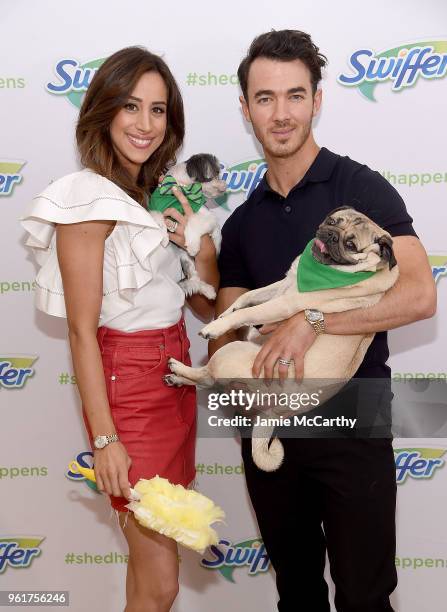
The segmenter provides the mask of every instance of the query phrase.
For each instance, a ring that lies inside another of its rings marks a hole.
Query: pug
[[[323,264],[332,265],[354,265],[366,259],[371,251],[379,255],[381,260],[377,270],[387,265],[391,269],[397,264],[392,249],[392,240],[390,236],[363,214],[349,207],[339,207],[331,212],[319,227],[312,248],[312,253],[316,260]]]
[[[282,321],[305,309],[317,309],[326,314],[375,305],[398,279],[398,266],[393,252],[391,236],[366,216],[351,207],[341,207],[332,211],[322,222],[310,247],[313,258],[325,267],[319,267],[322,274],[326,267],[353,274],[353,283],[338,287],[301,291],[297,279],[301,255],[295,259],[284,279],[262,288],[247,292],[238,298],[220,317],[203,328],[199,334],[205,338],[216,338],[231,330],[246,326],[254,326]],[[324,334],[318,336],[304,358],[304,378],[299,388],[300,392],[312,393],[316,383],[321,391],[319,405],[331,398],[353,375],[360,365],[375,334],[343,336]],[[164,378],[167,384],[191,384],[209,388],[218,380],[243,381],[245,388],[252,377],[251,368],[265,338],[251,329],[247,340],[228,343],[215,352],[205,367],[191,369],[173,358],[167,363],[172,373]],[[252,446],[253,460],[264,471],[275,471],[281,465],[284,455],[282,443],[276,438],[270,443],[273,426],[254,426],[253,431]],[[294,378],[293,363],[289,368],[288,379]],[[360,276],[359,282],[356,272],[369,272],[374,274]],[[277,365],[273,377],[278,378]],[[259,388],[259,380],[253,388]],[[334,385],[334,379],[341,382]]]
[[[212,237],[217,255],[220,249],[221,237],[219,225],[214,215],[207,207],[213,199],[224,194],[227,184],[219,178],[220,166],[218,159],[212,154],[197,154],[192,156],[187,160],[170,168],[168,173],[158,190],[163,189],[164,194],[170,194],[173,186],[178,186],[188,198],[206,198],[206,205],[202,205],[192,217],[190,217],[185,228],[185,249],[180,250],[180,260],[185,277],[179,284],[187,296],[197,293],[201,293],[209,299],[215,299],[215,291],[213,287],[199,278],[193,259],[200,249],[201,236],[208,234]],[[162,213],[152,210],[149,203],[149,210],[161,228],[166,232],[174,232],[177,222],[169,217],[165,220]],[[192,186],[198,187],[193,194],[191,190]]]

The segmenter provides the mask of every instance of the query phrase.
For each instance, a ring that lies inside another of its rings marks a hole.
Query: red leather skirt
[[[189,348],[190,344],[186,332],[183,317],[178,323],[168,328],[156,330],[146,330],[130,333],[99,326],[97,337],[102,357],[108,398],[112,416],[118,434],[132,461],[128,478],[133,487],[140,478],[149,479],[156,475],[166,478],[173,484],[181,484],[186,487],[195,477],[196,403],[196,391],[194,386],[170,387],[164,384],[163,376],[168,373],[167,360],[171,356],[190,366]],[[126,513],[125,505],[129,502],[124,498],[111,496],[112,508]],[[84,409],[84,420],[92,447],[92,436]]]

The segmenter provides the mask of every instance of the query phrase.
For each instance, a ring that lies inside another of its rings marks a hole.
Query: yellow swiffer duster
[[[218,543],[218,534],[210,525],[216,522],[225,520],[225,512],[207,497],[193,490],[186,489],[181,485],[173,485],[167,479],[156,476],[149,480],[140,479],[131,491],[132,499],[127,506],[133,513],[140,524],[175,540],[186,547],[198,552],[203,553],[206,547]],[[96,482],[93,469],[84,468],[74,461],[69,466],[71,471],[80,473],[89,480]]]

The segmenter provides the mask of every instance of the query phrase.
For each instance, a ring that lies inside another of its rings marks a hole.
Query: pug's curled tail
[[[284,449],[280,440],[276,437],[271,440],[271,436],[273,432],[273,428],[269,427],[256,426],[253,428],[252,439],[252,455],[254,463],[263,471],[272,472],[278,469],[282,464],[284,457]]]

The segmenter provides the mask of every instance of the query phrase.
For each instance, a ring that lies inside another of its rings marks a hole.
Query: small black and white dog
[[[186,295],[200,293],[209,299],[214,299],[216,295],[214,288],[199,278],[193,259],[200,249],[201,236],[209,233],[214,243],[217,255],[220,251],[221,237],[220,227],[217,220],[211,211],[207,208],[208,200],[221,196],[226,191],[226,183],[219,178],[220,166],[218,159],[212,154],[196,154],[184,162],[177,164],[169,169],[168,174],[179,187],[188,187],[197,183],[201,185],[203,195],[207,201],[189,220],[185,228],[185,249],[181,249],[180,258],[185,277],[180,284]],[[167,231],[166,225],[162,213],[151,211],[151,213],[163,229]]]

